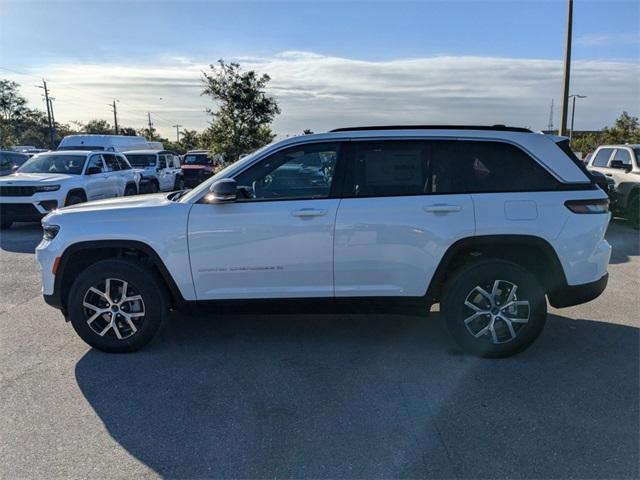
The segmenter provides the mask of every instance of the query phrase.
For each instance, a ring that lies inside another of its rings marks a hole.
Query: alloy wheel
[[[98,336],[111,336],[121,340],[126,339],[136,334],[144,321],[145,313],[145,305],[142,297],[136,289],[126,281],[114,278],[108,278],[98,284],[90,287],[86,292],[83,299],[83,305],[87,324]]]
[[[474,338],[490,340],[494,344],[506,343],[515,339],[524,326],[528,323],[530,315],[530,305],[528,300],[518,298],[518,285],[504,280],[495,280],[493,285],[477,286],[472,289],[464,301],[465,311],[471,314],[463,320],[467,330]]]

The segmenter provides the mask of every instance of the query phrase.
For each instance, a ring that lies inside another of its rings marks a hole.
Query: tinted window
[[[156,166],[157,156],[154,154],[125,154],[130,164],[135,167],[142,168],[149,166]]]
[[[613,149],[609,148],[605,148],[598,151],[593,160],[592,165],[598,167],[607,167],[609,159],[613,150]]]
[[[128,163],[126,159],[126,158],[120,156],[116,156],[116,159],[120,167],[120,170],[126,170],[131,169],[131,167]]]
[[[347,176],[345,196],[380,196],[417,195],[433,193],[474,193],[508,191],[527,191],[550,190],[556,188],[556,182],[546,171],[524,152],[513,145],[497,142],[467,141],[390,141],[386,142],[353,142],[354,154]]]
[[[235,178],[245,200],[325,198],[329,196],[338,155],[338,144],[311,144],[303,146],[290,148],[272,155]]]
[[[198,154],[186,154],[184,158],[184,164],[212,165],[214,161],[206,153]]]
[[[510,144],[499,142],[473,141],[459,141],[457,142],[433,142],[431,180],[431,191],[435,193],[454,193],[463,191],[471,193],[533,191],[554,190],[557,186],[557,181],[541,166],[520,148]]]
[[[102,172],[104,171],[104,167],[101,156],[99,155],[95,155],[90,158],[86,168],[86,172],[88,173],[90,168],[97,168]]]
[[[419,195],[427,192],[427,172],[428,168],[426,142],[412,141],[388,141],[386,142],[355,142],[353,146],[354,151],[351,163],[352,167],[348,171],[345,195],[350,196],[382,196],[405,195]]]
[[[120,170],[120,166],[117,160],[115,155],[111,154],[103,154],[104,159],[106,164],[107,171],[118,171]]]
[[[616,149],[615,156],[614,154],[613,160],[617,160],[622,162],[623,164],[627,165],[631,165],[631,156],[629,152],[625,149]]]

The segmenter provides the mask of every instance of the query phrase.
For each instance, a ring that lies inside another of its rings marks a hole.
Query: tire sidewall
[[[504,357],[516,354],[531,345],[540,334],[546,321],[547,313],[545,294],[535,277],[522,267],[510,262],[495,260],[485,260],[471,265],[459,271],[447,284],[442,304],[443,311],[448,329],[454,338],[463,348],[469,352],[482,357],[495,358]],[[527,299],[530,303],[530,315],[528,323],[523,326],[514,340],[500,344],[494,344],[485,338],[475,339],[467,329],[464,323],[465,318],[469,316],[464,306],[464,301],[475,286],[491,284],[496,280],[504,280],[518,285],[519,299]]]
[[[70,195],[69,195],[66,200],[65,202],[65,206],[70,206],[82,203],[85,201],[80,195],[74,193]]]
[[[67,304],[69,319],[76,333],[89,345],[100,350],[108,352],[131,352],[139,349],[151,341],[163,324],[167,311],[164,290],[157,280],[153,272],[131,261],[121,260],[104,260],[90,266],[76,278],[71,288]],[[109,336],[102,337],[95,333],[86,322],[87,319],[82,305],[86,291],[107,278],[116,278],[127,281],[142,297],[145,308],[145,318],[137,333],[130,337],[122,340]]]

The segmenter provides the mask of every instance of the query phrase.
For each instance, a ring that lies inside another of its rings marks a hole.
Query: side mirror
[[[210,203],[229,203],[237,201],[237,185],[235,180],[227,178],[228,179],[222,179],[214,183],[209,189],[210,193],[206,197]]]
[[[89,175],[99,174],[102,173],[102,169],[98,167],[94,166],[92,166],[87,169],[86,174]]]
[[[630,165],[626,164],[619,160],[612,160],[610,164],[610,168],[619,169],[623,170],[628,171],[632,168],[631,167]]]

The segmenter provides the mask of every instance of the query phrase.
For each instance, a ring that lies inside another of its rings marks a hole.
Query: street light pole
[[[569,96],[569,98],[572,98],[572,109],[571,122],[571,126],[569,134],[569,139],[571,145],[574,131],[575,105],[576,103],[576,98],[587,98],[587,96],[576,94],[574,94]]]
[[[563,93],[561,99],[561,113],[559,131],[559,136],[566,136],[567,125],[568,103],[569,98],[570,78],[571,53],[572,33],[573,0],[568,0],[567,26],[563,77]]]

